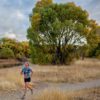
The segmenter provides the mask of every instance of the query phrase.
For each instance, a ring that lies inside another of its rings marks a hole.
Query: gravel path
[[[49,88],[53,87],[58,88],[64,91],[72,91],[79,90],[83,89],[90,88],[100,87],[100,78],[99,80],[95,80],[87,82],[79,83],[72,84],[64,83],[38,83],[37,88],[34,89],[34,94],[40,92],[45,89],[48,88]],[[14,91],[10,92],[0,92],[0,100],[23,100],[21,98],[23,94],[23,92],[21,91]],[[29,96],[31,96],[30,90],[29,92],[28,90],[27,95],[25,99],[26,100],[28,100]]]

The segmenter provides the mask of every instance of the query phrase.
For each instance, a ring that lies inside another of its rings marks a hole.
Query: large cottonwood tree
[[[39,53],[43,52],[43,46],[48,46],[46,45],[52,46],[53,50],[54,50],[52,55],[52,60],[56,63],[66,64],[67,61],[70,56],[71,53],[71,56],[76,49],[76,46],[74,45],[83,45],[83,41],[84,43],[88,41],[88,39],[87,37],[90,33],[89,29],[91,28],[90,23],[89,16],[86,10],[84,10],[79,6],[77,6],[73,3],[59,4],[55,4],[50,0],[47,3],[46,0],[42,0],[37,3],[35,8],[34,8],[32,13],[30,16],[30,22],[31,24],[29,28],[28,29],[28,35],[27,35],[30,41],[30,45],[33,56],[33,60],[37,58],[37,61],[39,56],[41,55],[38,56]],[[45,57],[46,54],[44,54],[44,57]],[[43,56],[43,55],[41,56],[42,58]],[[38,51],[39,50],[41,51]],[[71,58],[72,60],[72,57]]]

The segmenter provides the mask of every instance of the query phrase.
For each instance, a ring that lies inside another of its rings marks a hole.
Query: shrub
[[[24,55],[23,53],[17,53],[16,55],[16,59],[20,61],[23,61],[25,56]]]
[[[16,53],[16,58],[19,59],[23,58],[22,57],[22,56],[19,52],[17,55]]]
[[[1,49],[0,50],[0,58],[3,59],[14,58],[15,56],[14,57],[14,52],[9,48],[3,48]]]
[[[100,50],[97,50],[96,53],[96,58],[100,59]]]
[[[100,54],[100,50],[96,50],[96,56],[99,56]]]

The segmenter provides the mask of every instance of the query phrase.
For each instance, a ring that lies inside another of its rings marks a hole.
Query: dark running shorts
[[[24,78],[24,82],[31,82],[31,78]]]

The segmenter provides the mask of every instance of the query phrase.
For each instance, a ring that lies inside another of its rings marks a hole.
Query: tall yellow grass
[[[93,59],[95,60],[88,59],[90,60],[80,61],[80,60],[76,62],[75,63],[75,64],[68,66],[39,66],[41,65],[33,66],[34,65],[30,66],[33,67],[33,81],[48,82],[65,82],[70,83],[79,82],[88,81],[86,80],[100,79],[100,61],[98,60]],[[23,82],[23,78],[20,74],[21,67],[14,67],[16,68],[12,68],[0,69],[0,90],[6,90],[17,89],[18,87],[22,87],[24,83]]]
[[[45,89],[45,90],[34,96],[32,97],[34,98],[30,100],[69,100],[69,96],[64,92],[63,92],[58,89]]]
[[[20,70],[17,68],[10,68],[6,69],[0,69],[0,89],[3,90],[15,90],[19,87],[23,85],[23,80],[21,75],[20,74]]]
[[[100,78],[100,61],[98,60],[87,59],[87,60],[82,61],[80,60],[76,62],[75,63],[75,64],[68,66],[41,66],[43,67],[39,66],[36,67],[32,70],[34,70],[34,74],[33,76],[34,80],[42,81],[46,82],[44,81],[53,82],[67,82],[72,83],[77,82],[81,82],[93,79],[97,79]]]
[[[32,95],[34,96],[29,99],[32,100],[100,100],[100,86],[99,88],[87,89],[76,91],[62,91],[59,89],[54,88],[50,88],[46,89],[35,95]]]

